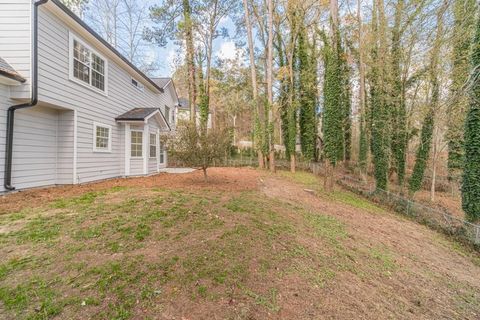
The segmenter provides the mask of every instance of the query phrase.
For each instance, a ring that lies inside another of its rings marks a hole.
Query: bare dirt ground
[[[204,182],[202,172],[178,175],[162,174],[145,178],[121,179],[80,186],[31,190],[2,197],[0,204],[0,283],[0,319],[34,318],[158,319],[480,319],[480,255],[423,226],[392,213],[339,188],[334,193],[324,193],[319,177],[300,172],[295,175],[283,172],[273,174],[251,169],[211,168],[209,182]]]
[[[257,184],[256,178],[261,174],[254,170],[246,171],[242,169],[233,171],[227,168],[214,168],[209,170],[210,176],[207,182],[204,179],[203,174],[200,170],[187,174],[176,174],[162,173],[153,176],[122,179],[124,178],[106,180],[101,182],[90,183],[73,186],[72,185],[34,189],[12,193],[0,197],[0,214],[13,211],[18,211],[25,208],[39,206],[61,198],[66,198],[80,195],[89,192],[105,190],[116,187],[135,187],[148,188],[155,187],[176,188],[188,190],[192,190],[205,189],[209,190],[213,189],[225,191],[236,191],[249,190],[255,188]],[[248,177],[245,176],[248,171]]]
[[[312,195],[297,184],[280,182],[277,178],[272,177],[264,180],[263,190],[268,196],[285,199],[294,203],[302,203],[341,220],[347,225],[351,235],[347,242],[352,251],[357,251],[359,244],[375,247],[382,247],[394,254],[394,259],[400,270],[386,279],[373,279],[369,281],[347,277],[344,281],[336,282],[331,293],[334,301],[329,312],[332,318],[344,312],[343,318],[354,317],[357,310],[364,310],[367,319],[375,318],[379,309],[365,308],[365,303],[372,306],[381,306],[391,308],[398,304],[406,306],[405,313],[401,317],[414,319],[423,318],[462,318],[461,314],[456,314],[448,301],[452,302],[462,296],[457,287],[467,286],[477,293],[472,297],[480,299],[480,267],[476,259],[474,264],[460,252],[452,250],[452,246],[447,245],[447,240],[440,240],[442,236],[431,230],[396,215],[387,213],[377,214],[367,214],[346,203],[323,201],[322,194]],[[337,301],[340,297],[348,303],[339,310]],[[480,316],[480,309],[470,315],[472,319]]]

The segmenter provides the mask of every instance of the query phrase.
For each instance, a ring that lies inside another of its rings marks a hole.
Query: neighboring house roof
[[[12,67],[2,58],[0,56],[0,75],[17,81],[22,83],[26,81],[27,80],[23,77]]]
[[[179,107],[184,109],[188,109],[189,111],[190,105],[189,100],[185,98],[180,98],[178,99],[179,105]]]
[[[137,73],[141,76],[154,87],[158,90],[163,93],[164,92],[163,87],[158,86],[151,78],[146,75],[141,71],[131,62],[120,53],[111,45],[90,27],[74,13],[69,9],[59,0],[51,0],[51,2],[58,6],[58,7],[76,22],[105,46],[116,55]]]
[[[152,78],[152,79],[159,87],[164,88],[172,81],[172,78],[168,77],[163,77],[159,78]]]
[[[171,129],[168,123],[163,114],[160,110],[159,108],[134,108],[119,116],[114,119],[117,121],[140,121],[142,122],[149,119],[151,117],[156,114],[160,114],[168,128]]]
[[[186,111],[190,111],[190,101],[186,98],[180,98],[178,99],[179,103],[179,106],[178,104],[179,109],[185,110]],[[197,105],[195,109],[197,113],[198,112],[200,111],[200,110],[198,106]],[[209,110],[209,114],[211,113]]]

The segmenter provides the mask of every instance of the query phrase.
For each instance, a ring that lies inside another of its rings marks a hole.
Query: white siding
[[[57,154],[57,138],[58,112],[53,109],[40,106],[37,106],[32,108],[17,110],[15,114],[15,120],[13,150],[12,184],[18,189],[56,184]],[[4,191],[4,168],[6,129],[6,119],[7,109],[16,103],[9,98],[9,87],[0,84],[0,180],[1,182],[0,191]]]
[[[108,97],[69,80],[69,30],[66,24],[61,21],[45,8],[41,6],[39,22],[39,99],[49,104],[71,109],[77,109],[78,123],[78,140],[77,173],[80,183],[101,179],[124,176],[124,139],[123,135],[124,125],[115,122],[115,117],[135,107],[154,107],[163,109],[165,105],[170,105],[172,110],[170,93],[158,94],[145,87],[144,92],[138,90],[131,85],[131,75],[124,70],[112,60],[108,60]],[[112,148],[111,153],[99,153],[93,152],[93,131],[92,127],[94,121],[112,126]],[[132,158],[131,169],[131,175],[142,174],[142,165]],[[101,53],[107,55],[98,48],[94,48]]]
[[[74,110],[64,110],[59,112],[58,121],[58,137],[57,141],[58,145],[57,152],[57,184],[73,184],[73,159],[74,125]]]
[[[57,148],[58,112],[54,109],[38,106],[32,108],[17,110],[15,114],[15,121],[13,146],[12,184],[19,189],[56,184]]]
[[[4,191],[4,168],[5,146],[5,142],[6,136],[5,138],[6,116],[6,111],[11,103],[11,101],[9,98],[10,94],[9,87],[0,83],[0,181],[1,183],[0,187],[0,191]]]
[[[32,0],[0,0],[0,56],[10,64],[17,71],[28,80],[30,79],[30,70],[31,58],[30,54],[31,48],[31,34],[30,30]],[[28,97],[30,94],[30,85],[27,84],[13,88],[11,94],[16,97]]]

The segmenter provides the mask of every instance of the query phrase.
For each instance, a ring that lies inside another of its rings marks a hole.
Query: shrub
[[[165,137],[164,141],[167,148],[168,152],[173,158],[177,159],[187,166],[198,167],[202,169],[204,174],[205,179],[207,179],[207,170],[214,162],[218,163],[223,161],[230,150],[231,142],[231,135],[229,129],[214,129],[198,128],[193,122],[185,122],[178,125],[175,134]]]

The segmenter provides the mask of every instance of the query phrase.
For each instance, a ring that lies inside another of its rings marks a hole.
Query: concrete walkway
[[[190,173],[195,171],[198,169],[190,168],[162,168],[164,169],[160,169],[160,172],[175,174],[181,174]]]

